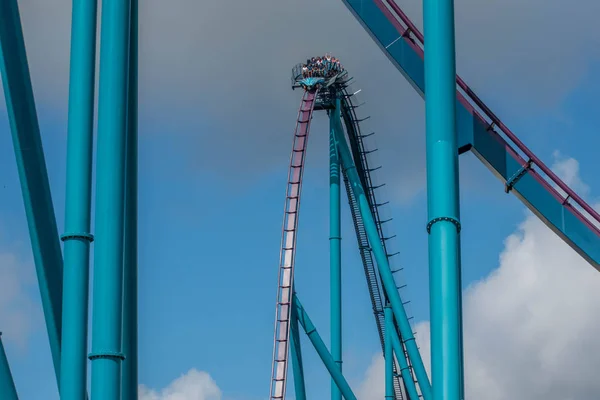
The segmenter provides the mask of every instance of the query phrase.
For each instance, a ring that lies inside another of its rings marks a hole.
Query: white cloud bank
[[[600,356],[600,346],[597,339],[600,335],[600,274],[534,216],[528,215],[515,232],[506,239],[504,249],[499,258],[499,267],[487,277],[468,288],[464,294],[465,398],[483,400],[573,400],[597,398],[600,388],[596,370]],[[383,399],[383,359],[377,355],[367,371],[365,379],[356,393],[361,400]],[[579,180],[577,160],[561,158],[553,168],[569,183],[585,190],[586,186]],[[418,339],[424,360],[429,370],[430,353],[429,344],[429,322],[417,325]]]
[[[139,400],[222,400],[222,395],[221,391],[215,382],[208,373],[192,369],[185,374],[174,380],[165,388],[159,392],[142,385],[139,386]]]

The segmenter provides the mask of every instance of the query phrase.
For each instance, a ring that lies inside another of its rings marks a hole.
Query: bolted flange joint
[[[461,230],[461,226],[460,221],[454,218],[450,217],[437,217],[429,221],[426,227],[428,235],[431,231],[431,228],[435,223],[444,221],[453,223],[456,227],[458,234]]]
[[[110,359],[123,361],[126,358],[124,353],[120,352],[108,351],[103,351],[99,352],[94,352],[89,354],[88,357],[89,360],[104,359]]]
[[[61,241],[74,240],[86,240],[91,243],[94,239],[93,235],[89,233],[65,233],[60,236]]]

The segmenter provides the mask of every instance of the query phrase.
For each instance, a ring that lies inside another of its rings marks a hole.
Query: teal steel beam
[[[122,343],[123,307],[124,237],[125,157],[127,137],[129,33],[131,0],[104,0],[102,4],[100,69],[98,112],[98,136],[96,186],[96,224],[92,330],[92,351],[89,357],[92,361],[91,396],[94,400],[111,400],[121,398],[121,363],[125,357],[121,350]]]
[[[389,304],[386,304],[384,309],[385,317],[385,336],[384,340],[385,382],[385,400],[394,400],[394,388],[393,381],[394,371],[393,367],[394,363],[394,359],[392,339],[395,329],[393,317],[393,312]],[[404,354],[400,354],[399,357],[404,357]]]
[[[13,143],[31,242],[43,309],[57,383],[60,384],[63,261],[43,149],[36,110],[17,0],[2,0],[0,4],[0,67]]]
[[[376,261],[380,277],[387,294],[402,336],[406,345],[408,355],[413,366],[421,392],[425,400],[431,400],[431,386],[420,354],[401,298],[396,286],[385,251],[381,242],[373,216],[363,187],[360,180],[349,149],[340,120],[337,120],[335,126],[335,136],[342,165],[350,182],[351,187],[358,204],[360,212],[374,257]],[[339,98],[336,102],[336,108],[341,107]]]
[[[400,366],[400,373],[402,377],[408,396],[409,400],[418,400],[419,396],[417,390],[414,379],[409,366],[406,353],[404,348],[399,337],[395,328],[395,326],[391,332],[390,330],[393,349],[395,353],[397,359]],[[390,308],[391,311],[391,305]],[[393,315],[393,309],[392,312]]]
[[[2,333],[0,331],[0,397],[4,400],[18,400],[18,396],[15,384],[12,375],[8,361],[2,341],[1,337]]]
[[[334,131],[335,121],[340,119],[340,108],[337,108],[330,113],[330,166],[329,170],[330,190],[330,236],[329,240],[330,248],[330,292],[331,354],[340,371],[342,371],[342,303],[341,260],[341,214],[340,165],[335,142]],[[341,400],[342,395],[334,381],[332,379],[331,386],[331,400]]]
[[[456,92],[456,128],[458,135],[458,150],[461,154],[469,150],[505,184],[505,190],[513,193],[539,218],[563,240],[596,269],[600,271],[600,231],[597,227],[600,216],[546,166],[501,122],[461,78],[456,76],[459,88]],[[395,3],[381,0],[342,0],[384,53],[423,98],[425,89],[424,64],[425,56],[420,44],[425,39]],[[393,14],[388,5],[392,7],[402,22]],[[558,192],[557,188],[563,189],[564,195]]]
[[[61,376],[60,388],[62,400],[79,400],[87,398],[87,360],[88,326],[89,270],[89,250],[93,237],[90,231],[92,165],[95,82],[97,0],[73,1],[72,12],[68,134],[67,147],[67,167],[65,217],[65,233],[60,237],[64,241],[63,302]]]
[[[304,373],[299,330],[296,308],[293,305],[290,311],[290,325],[291,347],[290,349],[293,372],[295,395],[296,395],[295,400],[306,400],[306,393]]]
[[[343,396],[347,400],[357,400],[357,399],[342,373],[338,368],[333,358],[329,352],[326,346],[299,300],[296,294],[293,295],[292,305],[296,308],[297,318],[321,359]]]
[[[129,40],[129,63],[127,124],[125,210],[123,284],[123,329],[122,348],[126,357],[122,365],[122,400],[138,400],[138,233],[137,229],[138,219],[138,27],[138,0],[131,0],[131,6]]]
[[[427,36],[427,56],[424,61],[425,86],[427,177],[429,253],[431,340],[431,363],[433,400],[461,400],[462,387],[461,298],[461,264],[459,246],[460,223],[459,218],[458,153],[456,125],[456,82],[454,30],[454,0],[424,0],[424,31]]]

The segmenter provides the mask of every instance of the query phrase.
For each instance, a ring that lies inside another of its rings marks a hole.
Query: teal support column
[[[431,349],[431,363],[433,400],[460,400],[462,390],[461,295],[460,281],[461,281],[459,242],[460,225],[459,218],[458,156],[456,126],[456,80],[455,59],[454,0],[424,0],[424,34],[427,39],[425,63],[426,133],[428,214],[430,289]]]
[[[299,300],[297,296],[294,293],[292,303],[294,308],[296,308],[297,318],[321,359],[343,396],[347,400],[357,400],[357,399],[342,373],[337,367],[337,366],[326,346]]]
[[[116,0],[103,0],[102,7],[99,99],[98,104],[98,125],[96,189],[96,224],[92,330],[93,328],[91,360],[91,398],[95,400],[112,400],[121,398],[121,363],[125,356],[121,351],[123,310],[124,218],[125,158],[126,143],[129,41],[130,11],[130,1]]]
[[[0,331],[0,398],[4,400],[18,400],[18,397],[15,384],[12,375],[8,361],[1,338],[2,334]]]
[[[291,347],[290,349],[293,372],[295,395],[295,400],[306,400],[306,394],[304,374],[300,339],[297,314],[295,306],[292,306],[290,313],[290,325]]]
[[[400,367],[400,374],[404,383],[409,400],[419,400],[419,395],[415,382],[409,367],[405,352],[395,327],[394,321],[392,317],[391,325],[393,325],[391,330],[385,332],[391,333],[392,347],[396,354],[396,358]],[[393,317],[393,311],[390,305],[389,307],[390,311]],[[387,321],[386,323],[386,330],[387,328]]]
[[[391,331],[392,335],[392,345],[397,359],[400,366],[400,371],[408,396],[409,400],[418,400],[419,397],[415,382],[408,363],[405,352],[404,348],[397,333],[395,329]]]
[[[381,242],[366,195],[361,183],[349,148],[344,135],[340,120],[336,120],[335,127],[335,136],[342,165],[348,177],[354,195],[357,200],[360,212],[374,257],[376,261],[380,277],[388,296],[396,320],[403,338],[424,399],[427,400],[431,399],[431,386],[420,354],[401,298],[396,287],[385,251]],[[339,98],[336,103],[336,109],[340,106]]]
[[[63,261],[41,138],[30,76],[17,0],[1,0],[0,5],[0,68],[14,148],[33,254],[37,277],[57,382],[60,386],[62,298]]]
[[[138,134],[138,0],[131,0],[129,52],[128,103],[127,126],[126,165],[125,207],[124,250],[123,299],[123,336],[122,349],[126,357],[122,365],[122,400],[138,400],[138,259]]]
[[[67,166],[65,220],[65,233],[60,237],[64,241],[63,302],[61,376],[60,388],[61,400],[81,400],[87,397],[88,304],[89,290],[89,248],[93,238],[90,232],[94,109],[95,80],[97,0],[73,1],[72,18],[69,100],[69,114],[67,152]]]
[[[337,107],[330,115],[330,239],[330,302],[331,336],[331,354],[340,371],[342,371],[342,297],[341,288],[342,284],[341,279],[341,218],[340,165],[337,152],[337,148],[335,142],[334,131],[335,119],[340,120],[340,111]],[[331,381],[331,396],[332,400],[341,400],[341,393],[333,380]]]
[[[393,370],[394,360],[392,339],[395,329],[393,319],[393,312],[388,302],[384,308],[385,318],[385,333],[384,344],[385,376],[385,400],[394,400]],[[404,355],[400,353],[399,357],[404,357]]]

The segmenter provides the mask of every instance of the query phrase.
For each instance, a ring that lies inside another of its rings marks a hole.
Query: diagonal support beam
[[[298,320],[302,326],[304,330],[324,364],[343,396],[347,400],[357,400],[357,399],[342,373],[339,369],[326,346],[299,300],[295,293],[293,296],[293,306],[296,310]]]
[[[393,367],[394,363],[393,336],[395,329],[393,321],[393,312],[389,304],[386,304],[384,309],[385,315],[385,332],[384,349],[385,371],[385,400],[394,400],[394,383],[393,379],[394,371]],[[398,356],[404,358],[402,353]]]
[[[419,396],[417,390],[414,379],[409,366],[406,353],[399,337],[393,321],[393,311],[389,305],[385,309],[387,319],[387,312],[391,312],[391,321],[392,327],[389,332],[391,335],[391,344],[397,360],[400,366],[400,371],[408,396],[409,400],[418,400]],[[386,333],[388,328],[388,322],[386,318]]]
[[[306,400],[306,393],[305,384],[303,363],[301,350],[301,346],[296,308],[292,307],[290,311],[291,314],[290,325],[291,347],[290,348],[292,365],[293,367],[294,386],[295,388],[296,400]]]
[[[4,91],[23,198],[43,308],[57,382],[60,382],[62,300],[62,285],[63,263],[58,233],[36,110],[17,0],[1,0],[0,5],[0,66]]]
[[[4,400],[18,400],[18,397],[15,384],[12,375],[8,361],[1,338],[2,333],[0,331],[0,397]]]
[[[359,209],[378,269],[381,280],[389,299],[395,317],[406,345],[407,351],[415,372],[423,398],[427,400],[431,400],[431,385],[420,354],[400,295],[397,289],[389,264],[385,250],[381,242],[375,222],[363,187],[349,149],[340,120],[337,120],[335,126],[335,136],[342,165],[350,182],[351,187],[358,204]],[[336,108],[341,107],[339,98],[336,102]]]

